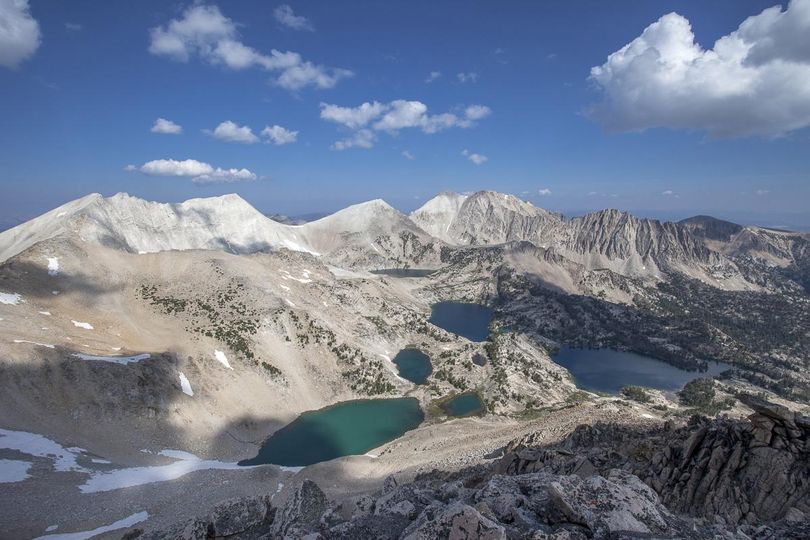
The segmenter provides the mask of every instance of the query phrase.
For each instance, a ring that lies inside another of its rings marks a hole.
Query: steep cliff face
[[[604,267],[625,275],[658,275],[669,270],[695,274],[708,271],[712,266],[724,266],[733,271],[732,265],[719,254],[708,249],[704,243],[685,228],[675,223],[637,218],[628,213],[612,209],[607,209],[570,220],[562,242],[566,255],[592,268]]]
[[[442,238],[449,243],[462,246],[492,245],[526,240],[541,248],[552,250],[589,270],[607,269],[625,276],[661,280],[669,272],[677,272],[732,288],[743,288],[747,286],[733,262],[719,252],[712,250],[702,238],[695,235],[689,227],[676,223],[637,218],[629,213],[609,209],[568,220],[561,215],[544,210],[510,195],[484,191],[469,196],[459,205],[448,205],[449,195],[441,195],[412,214],[413,219],[424,228],[441,229]],[[429,221],[426,216],[440,216],[441,220]]]

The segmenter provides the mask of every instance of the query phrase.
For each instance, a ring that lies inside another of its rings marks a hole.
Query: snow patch
[[[232,370],[233,369],[228,360],[224,352],[219,350],[215,350],[214,353],[215,359],[218,361],[225,367]]]
[[[59,259],[56,257],[47,257],[48,265],[48,274],[51,276],[57,276],[59,273]]]
[[[0,483],[12,483],[24,480],[30,476],[28,472],[32,464],[30,462],[4,459],[0,459]]]
[[[11,305],[18,305],[19,303],[24,302],[20,294],[16,293],[6,293],[0,292],[0,304]]]
[[[92,325],[88,323],[72,320],[70,321],[77,327],[89,330],[93,330],[94,329]]]
[[[320,256],[320,253],[316,252],[297,243],[289,239],[283,239],[281,243],[284,247],[293,251],[306,252],[311,254],[315,256]]]
[[[293,302],[286,298],[284,298],[284,300],[289,306],[295,308],[293,307],[297,307],[296,306]]]
[[[48,311],[39,311],[38,313],[42,315],[49,316],[51,316],[51,313]]]
[[[88,361],[98,361],[114,363],[124,365],[141,361],[150,358],[150,354],[146,353],[130,356],[99,356],[78,353],[71,355],[73,356]]]
[[[55,470],[61,472],[73,471],[88,472],[76,463],[76,456],[84,451],[80,448],[65,448],[53,441],[41,435],[27,432],[7,430],[0,428],[0,448],[19,451],[32,456],[51,459]]]
[[[194,394],[190,383],[188,379],[182,372],[178,372],[182,391],[189,396],[193,396]]]
[[[174,480],[195,471],[206,470],[234,470],[244,468],[233,462],[224,462],[212,460],[203,460],[192,454],[186,452],[170,450],[164,450],[158,454],[178,460],[167,465],[150,466],[120,469],[106,472],[96,472],[79,488],[82,493],[96,493],[153,483]]]
[[[286,291],[290,291],[291,289],[289,287],[282,284],[279,285],[279,286]]]
[[[14,339],[12,343],[21,344],[30,344],[44,347],[52,349],[56,348],[55,347],[54,345],[41,343],[32,341],[18,339]]]
[[[92,530],[79,532],[52,534],[41,536],[33,540],[39,540],[43,539],[50,540],[86,540],[105,533],[131,527],[136,524],[145,521],[149,516],[148,512],[142,511],[108,525],[102,526]]]

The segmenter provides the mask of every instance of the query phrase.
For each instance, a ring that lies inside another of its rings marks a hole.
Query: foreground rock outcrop
[[[646,429],[609,424],[579,427],[560,444],[545,447],[532,444],[532,435],[511,443],[497,462],[453,473],[433,472],[420,475],[412,482],[400,484],[390,476],[380,491],[331,503],[315,483],[306,479],[281,508],[274,508],[266,497],[226,502],[205,519],[196,519],[168,531],[149,534],[146,538],[269,538],[308,538],[313,540],[386,539],[421,540],[445,538],[469,540],[617,538],[810,538],[810,419],[781,407],[750,396],[742,399],[754,410],[748,421],[694,417],[680,428],[672,424]]]

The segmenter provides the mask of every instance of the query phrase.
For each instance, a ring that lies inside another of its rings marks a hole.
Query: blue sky
[[[714,65],[712,58],[683,46],[686,19],[704,51],[776,2],[727,0],[688,2],[519,1],[293,2],[242,1],[203,3],[0,0],[0,10],[30,33],[33,19],[38,35],[0,38],[0,161],[0,221],[24,220],[83,194],[124,192],[166,202],[237,192],[262,211],[292,214],[333,211],[347,204],[380,197],[408,211],[440,191],[491,189],[524,196],[539,206],[574,213],[611,206],[674,219],[699,212],[770,225],[810,225],[810,52],[799,40],[807,0],[784,4],[739,32],[748,58]],[[664,18],[631,52],[639,57],[658,46],[661,61],[644,69],[618,58],[608,66],[608,56],[634,40],[662,16],[674,11],[683,17]],[[216,132],[256,142],[233,142],[214,135],[223,121],[250,128],[252,136],[225,126]],[[158,117],[183,128],[178,135],[150,131]],[[260,132],[271,125],[284,128],[278,145]],[[378,111],[364,122],[358,107],[365,102]],[[339,149],[341,140],[363,140],[366,147]],[[753,72],[758,86],[739,88]],[[590,77],[592,67],[604,67],[601,78]]]

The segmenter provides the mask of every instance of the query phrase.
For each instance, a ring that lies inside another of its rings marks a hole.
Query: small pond
[[[458,417],[462,417],[474,415],[483,412],[484,406],[479,395],[475,393],[470,392],[457,395],[444,403],[441,406],[445,413],[451,416]]]
[[[717,375],[733,367],[727,364],[716,362],[709,362],[707,371],[692,371],[684,370],[659,360],[634,353],[607,349],[586,349],[563,347],[552,359],[571,373],[578,387],[586,390],[616,394],[625,386],[632,385],[642,386],[667,391],[677,391],[693,379]]]
[[[489,326],[492,319],[492,309],[486,306],[478,304],[449,301],[450,302],[440,302],[432,305],[432,311],[429,322],[450,332],[476,342],[485,341],[489,335]]]
[[[472,360],[473,363],[478,366],[485,366],[487,363],[487,357],[481,353],[477,353],[473,355]]]
[[[363,454],[390,441],[419,426],[425,417],[416,398],[395,398],[346,401],[323,409],[306,412],[289,424],[272,434],[262,445],[257,456],[251,459],[240,461],[239,465],[246,466],[269,464],[288,466],[304,466],[344,456]]]
[[[400,351],[392,361],[397,365],[400,376],[418,385],[425,384],[433,370],[430,357],[417,348],[407,348]]]
[[[371,270],[371,273],[381,275],[400,278],[414,278],[427,277],[437,271],[433,269],[396,268],[387,269]]]

